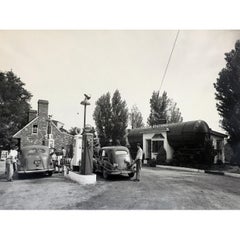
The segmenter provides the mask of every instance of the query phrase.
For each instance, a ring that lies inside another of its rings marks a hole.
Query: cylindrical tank
[[[143,138],[143,134],[146,133],[158,133],[167,129],[167,138],[169,143],[173,148],[177,148],[186,146],[193,146],[195,147],[202,146],[207,138],[209,138],[210,130],[208,125],[205,121],[199,120],[195,121],[191,121],[179,123],[165,124],[153,128],[149,127],[150,128],[135,129],[131,130],[128,135],[128,140],[131,147],[136,145],[138,142],[142,144]]]
[[[173,148],[177,148],[187,146],[195,146],[193,147],[203,146],[207,138],[208,140],[209,138],[210,130],[208,125],[205,121],[197,120],[199,121],[194,121],[184,122],[182,123],[170,124],[167,126],[169,130],[167,133],[167,138],[169,143]]]
[[[133,145],[137,145],[137,143],[141,143],[142,145],[143,138],[143,134],[142,130],[144,129],[132,129],[134,130],[130,130],[127,136],[128,140],[129,143],[132,148]]]

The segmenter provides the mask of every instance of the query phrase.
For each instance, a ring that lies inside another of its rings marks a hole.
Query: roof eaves
[[[53,121],[51,121],[52,125],[57,129],[57,131],[63,134],[65,134],[69,136],[74,136],[68,133],[63,132],[55,125]]]

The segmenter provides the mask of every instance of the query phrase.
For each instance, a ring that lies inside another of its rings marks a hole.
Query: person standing
[[[13,179],[13,175],[16,170],[16,166],[17,158],[18,153],[16,149],[11,149],[8,154],[6,161],[5,168],[5,172],[7,181],[12,181]]]
[[[64,147],[62,147],[62,155],[64,159],[66,156],[66,151]]]
[[[16,146],[14,147],[10,150],[9,154],[12,158],[13,167],[13,171],[16,172],[17,168],[17,164],[18,154],[18,147]]]
[[[139,143],[138,142],[137,147],[138,151],[137,152],[135,160],[136,164],[136,179],[133,181],[140,181],[140,173],[142,165],[143,153],[143,151]]]
[[[66,151],[64,147],[62,147],[60,155],[60,162],[61,172],[64,173],[64,165],[66,164],[65,160],[66,162]]]
[[[51,156],[52,164],[53,164],[54,172],[56,172],[57,162],[57,158],[56,151],[57,150],[53,149],[50,155]]]

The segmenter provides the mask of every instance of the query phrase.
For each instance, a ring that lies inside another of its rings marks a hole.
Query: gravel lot
[[[87,210],[102,209],[106,210],[117,209],[115,210],[150,209],[154,210],[161,209],[175,209],[179,210],[184,209],[240,209],[240,179],[226,176],[210,175],[201,173],[178,171],[155,168],[143,168],[141,182],[133,182],[126,177],[114,177],[107,181],[98,176],[96,185],[79,185],[66,179],[60,174],[56,173],[51,177],[45,177],[38,175],[33,175],[29,176],[24,179],[17,179],[12,182],[6,182],[4,174],[4,162],[0,162],[0,209],[39,209],[43,210],[62,209],[83,209]]]

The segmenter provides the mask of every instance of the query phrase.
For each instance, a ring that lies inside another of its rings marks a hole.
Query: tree
[[[165,123],[169,123],[182,122],[183,118],[182,119],[181,114],[179,108],[177,108],[177,104],[171,99],[167,97],[167,92],[163,92],[162,96],[159,95],[159,91],[154,91],[150,100],[150,109],[151,107],[150,114],[148,120],[148,125],[151,126],[157,125]]]
[[[141,113],[136,105],[134,105],[131,110],[131,113],[129,115],[130,124],[132,129],[137,128],[139,128],[144,127],[143,118]]]
[[[181,115],[180,109],[177,107],[177,103],[176,103],[171,99],[169,102],[169,110],[168,123],[173,123],[182,122],[183,120],[182,116]]]
[[[128,111],[126,106],[126,102],[121,99],[120,93],[117,89],[113,95],[112,100],[109,92],[103,95],[97,100],[95,109],[93,115],[94,120],[96,125],[96,129],[100,140],[100,144],[103,146],[108,144],[111,139],[115,144],[117,140],[124,142],[125,131],[127,127],[128,117]]]
[[[111,121],[112,114],[111,113],[112,109],[111,102],[111,97],[109,92],[105,93],[107,94],[104,94],[97,100],[95,109],[93,114],[93,118],[95,122],[96,126],[97,133],[100,140],[100,144],[103,146],[107,144],[107,143],[111,137],[112,128]]]
[[[126,105],[126,101],[121,99],[121,96],[119,90],[116,90],[113,95],[112,100],[112,115],[111,119],[112,123],[112,138],[114,145],[118,139],[122,144],[124,141],[124,135],[126,134],[125,131],[128,125],[128,110]]]
[[[12,140],[12,136],[26,124],[28,120],[28,114],[30,107],[29,101],[31,100],[32,94],[25,89],[24,86],[25,84],[11,71],[6,72],[0,72],[0,148],[9,148]]]
[[[214,86],[216,90],[215,94],[215,98],[217,101],[216,105],[218,113],[221,117],[220,123],[222,128],[230,135],[229,143],[233,149],[235,158],[239,160],[240,154],[240,39],[235,44],[235,49],[234,49],[227,53],[225,53],[226,67],[221,70]]]
[[[148,124],[151,126],[157,125],[163,123],[167,121],[167,108],[169,101],[167,94],[165,91],[163,92],[162,96],[159,96],[159,91],[154,91],[150,100],[150,106],[151,110],[150,111],[150,115],[148,119]]]

